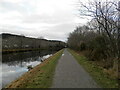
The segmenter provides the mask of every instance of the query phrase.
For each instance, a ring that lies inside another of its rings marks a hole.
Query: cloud
[[[60,40],[65,41],[69,32],[73,31],[76,26],[78,23],[82,23],[84,24],[86,20],[85,21],[82,19],[77,18],[75,14],[77,12],[74,6],[74,4],[78,1],[76,0],[1,0],[0,3],[0,30],[1,28],[2,32],[6,32],[19,34],[23,34],[27,36],[37,37],[42,36],[48,39]]]

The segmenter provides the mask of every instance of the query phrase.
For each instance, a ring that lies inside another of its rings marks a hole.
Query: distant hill
[[[7,33],[4,33],[0,34],[1,37],[2,35],[2,46],[3,50],[16,49],[37,49],[35,48],[40,49],[60,49],[64,48],[66,44],[65,43],[65,42],[54,40],[50,40],[37,38],[33,38],[20,35],[11,34]]]

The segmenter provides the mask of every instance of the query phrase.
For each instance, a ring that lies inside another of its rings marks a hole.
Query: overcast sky
[[[87,19],[84,19],[77,17],[78,13],[78,11],[76,7],[76,2],[77,4],[78,0],[0,0],[0,28],[1,32],[0,33],[4,32],[18,34],[23,34],[26,36],[37,37],[41,37],[41,36],[47,39],[58,40],[66,41],[69,33],[75,29],[75,27],[82,24],[83,26],[87,21]]]

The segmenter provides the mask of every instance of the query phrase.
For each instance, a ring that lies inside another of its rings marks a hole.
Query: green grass
[[[79,54],[72,50],[68,49],[69,52],[73,55],[80,65],[82,65],[84,69],[88,72],[89,72],[89,73],[98,84],[101,88],[118,88],[118,83],[116,79],[110,78],[108,74],[103,71],[103,68],[100,67],[96,65],[91,61],[90,61],[84,56]]]
[[[31,51],[42,50],[46,50],[43,48],[26,48],[22,49],[3,49],[0,51],[5,52],[7,53],[8,52],[18,52]]]
[[[58,60],[62,54],[63,50],[59,52],[55,55],[49,60],[49,63],[46,63],[42,68],[41,66],[41,71],[43,71],[41,74],[41,72],[36,75],[33,79],[33,80],[30,81],[33,81],[34,80],[34,82],[27,83],[27,85],[28,83],[27,88],[49,88],[52,84],[53,77],[56,65]]]
[[[25,74],[27,75],[24,75],[19,79],[15,81],[6,88],[47,88],[51,87],[52,83],[55,70],[58,60],[61,56],[63,52],[63,50],[61,50],[46,60],[40,65],[33,69],[33,72],[32,70],[27,73]]]

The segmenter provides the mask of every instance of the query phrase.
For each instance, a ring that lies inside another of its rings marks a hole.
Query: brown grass
[[[6,88],[20,88],[29,86],[30,85],[25,83],[31,83],[32,81],[33,84],[37,84],[36,79],[36,77],[42,77],[42,75],[45,71],[46,74],[45,70],[44,72],[42,68],[41,70],[42,67],[46,66],[46,63],[48,65],[51,61],[52,59],[54,62],[53,58],[54,58],[59,55],[57,54],[61,52],[60,50],[58,53],[56,53],[52,56],[48,58],[43,62],[35,67],[31,70],[27,72],[19,78],[16,80],[12,82],[8,85],[7,84]],[[49,78],[48,76],[47,78]]]

